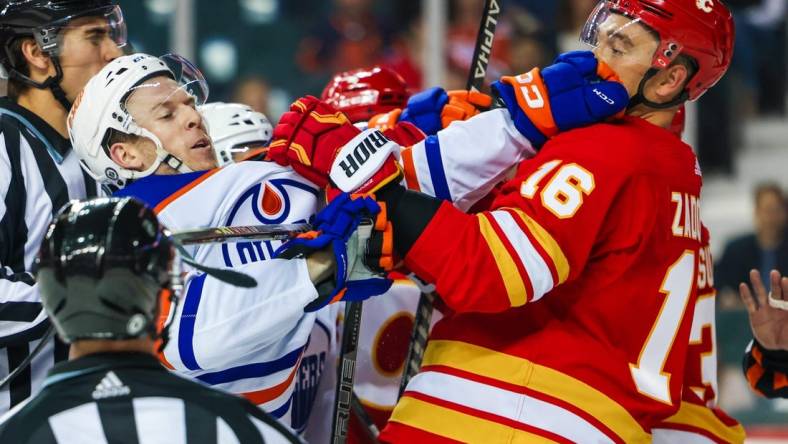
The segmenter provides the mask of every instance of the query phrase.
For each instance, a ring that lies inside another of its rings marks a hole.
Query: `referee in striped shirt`
[[[133,198],[102,198],[91,201],[70,203],[53,221],[39,253],[37,277],[44,306],[60,337],[71,345],[71,360],[57,365],[50,371],[39,394],[20,404],[0,419],[0,442],[17,444],[166,442],[170,444],[190,443],[295,443],[300,442],[289,430],[245,399],[221,392],[171,373],[161,365],[154,354],[155,340],[166,342],[168,326],[160,314],[175,311],[175,306],[159,309],[164,300],[176,305],[177,297],[165,298],[179,278],[174,249],[151,209]]]
[[[108,0],[14,0],[0,3],[0,64],[4,75],[8,77],[8,97],[0,98],[0,380],[19,367],[38,346],[50,325],[40,303],[37,287],[31,273],[35,254],[54,213],[71,199],[78,199],[96,195],[96,182],[83,172],[68,139],[66,121],[71,102],[90,78],[110,61],[122,54],[126,31],[120,8]],[[39,388],[46,372],[54,363],[67,358],[68,350],[62,343],[44,340],[43,351],[13,379],[0,390],[0,414],[27,398]]]

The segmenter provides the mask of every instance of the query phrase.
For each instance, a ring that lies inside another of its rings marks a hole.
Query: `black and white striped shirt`
[[[99,443],[165,443],[169,444],[220,443],[297,443],[302,442],[284,426],[245,399],[215,390],[167,371],[154,356],[143,353],[100,353],[59,364],[51,370],[40,393],[14,408],[0,419],[0,442],[24,444]]]
[[[49,223],[55,212],[71,199],[82,199],[96,194],[96,184],[82,170],[69,142],[38,116],[7,98],[0,98],[0,380],[4,377],[29,355],[45,332],[49,323],[41,305],[37,289],[31,272],[34,260]],[[28,397],[39,387],[47,371],[54,363],[67,358],[67,347],[54,341],[7,387],[0,392],[0,414]]]

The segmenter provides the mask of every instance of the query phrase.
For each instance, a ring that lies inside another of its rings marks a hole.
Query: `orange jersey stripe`
[[[214,168],[216,169],[210,170],[198,178],[191,182],[163,200],[154,208],[154,212],[158,215],[162,211],[171,203],[201,183],[206,180],[214,174],[221,170],[220,168]]]
[[[291,372],[285,380],[279,384],[269,388],[257,391],[241,393],[243,396],[256,405],[261,405],[274,399],[275,399],[285,392],[292,382],[299,368],[303,354],[302,354]]]
[[[409,147],[402,150],[401,155],[403,164],[404,172],[406,183],[407,188],[416,191],[421,191],[417,176],[414,162],[413,157],[412,147]]]

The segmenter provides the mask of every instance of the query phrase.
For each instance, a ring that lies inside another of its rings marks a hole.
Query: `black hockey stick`
[[[501,9],[502,0],[486,0],[475,46],[468,78],[467,83],[467,89],[479,91],[484,84],[485,79],[489,62],[497,24]]]
[[[55,330],[54,326],[51,322],[40,341],[32,352],[12,371],[0,382],[0,391],[9,384],[24,370],[30,365],[32,361],[44,348],[46,344],[54,335]]]
[[[240,226],[213,227],[200,229],[188,230],[172,233],[171,237],[175,240],[184,245],[230,242],[242,240],[283,240],[288,239],[312,229],[311,225],[304,223],[298,224],[279,224]]]
[[[380,431],[364,407],[357,395],[353,392],[351,403],[352,412],[361,424],[366,437],[371,444],[378,444],[379,442],[378,438]]]
[[[347,302],[346,307],[340,354],[340,359],[334,409],[333,413],[331,441],[334,444],[342,444],[346,442],[351,410],[358,343],[361,323],[362,302]]]
[[[497,24],[501,9],[502,0],[486,0],[479,28],[466,86],[468,90],[480,91],[484,84],[488,67]],[[430,324],[433,311],[436,294],[432,293],[422,293],[419,299],[415,315],[410,345],[404,367],[399,390],[399,397],[401,397],[409,381],[420,369],[428,337]]]

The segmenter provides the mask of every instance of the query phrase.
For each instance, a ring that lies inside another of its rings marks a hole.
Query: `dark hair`
[[[137,135],[124,133],[120,131],[110,128],[105,136],[103,140],[102,146],[108,156],[110,156],[110,149],[113,144],[118,143],[134,143],[140,140],[142,137]]]
[[[782,188],[778,183],[774,182],[762,182],[755,187],[754,192],[754,199],[756,207],[758,207],[763,197],[768,194],[773,194],[777,196],[785,205],[786,201],[785,194]]]
[[[17,70],[21,74],[25,76],[30,76],[30,71],[29,66],[22,52],[22,46],[25,40],[33,40],[32,37],[23,37],[13,40],[9,45],[9,53],[12,66],[8,67]],[[8,80],[8,86],[7,93],[9,98],[14,101],[17,101],[20,95],[30,88],[30,86],[11,75]]]

